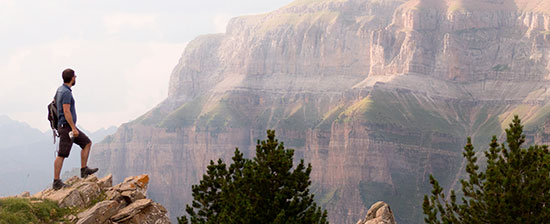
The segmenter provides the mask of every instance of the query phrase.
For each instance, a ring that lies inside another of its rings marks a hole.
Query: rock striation
[[[364,220],[360,220],[356,223],[358,224],[396,224],[395,219],[393,213],[388,204],[382,201],[379,201],[372,205],[368,211],[366,216]]]
[[[515,114],[519,114],[534,141],[547,142],[549,129],[540,127],[550,114],[550,8],[549,1],[529,0],[297,0],[282,8],[265,14],[238,17],[230,20],[225,33],[201,36],[190,42],[172,73],[167,99],[144,115],[120,127],[116,133],[94,148],[91,158],[93,162],[114,174],[115,180],[138,173],[148,173],[156,177],[150,184],[150,195],[168,208],[173,217],[184,215],[184,206],[192,201],[191,186],[199,182],[210,160],[230,161],[234,148],[238,147],[247,156],[253,155],[256,140],[265,138],[265,129],[275,129],[278,137],[288,147],[296,149],[296,157],[312,164],[312,189],[319,204],[328,210],[329,220],[334,223],[354,223],[377,201],[383,200],[392,205],[399,223],[422,223],[422,198],[431,188],[428,181],[429,174],[433,174],[445,189],[459,189],[464,164],[462,150],[467,136],[471,136],[478,150],[487,145],[492,135],[502,136],[504,130]]]
[[[58,202],[60,207],[69,208],[73,210],[78,211],[78,215],[70,215],[66,218],[72,223],[83,224],[112,224],[116,223],[135,224],[167,224],[171,223],[167,215],[167,210],[161,205],[145,197],[149,181],[148,175],[135,176],[126,178],[122,183],[112,186],[112,175],[108,175],[103,178],[98,179],[94,174],[84,179],[79,178],[75,176],[65,181],[68,187],[55,191],[52,189],[47,189],[31,196],[34,198],[52,200]],[[32,197],[28,194],[23,194],[17,197]]]

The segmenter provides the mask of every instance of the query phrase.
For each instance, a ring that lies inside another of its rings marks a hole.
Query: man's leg
[[[58,180],[60,179],[60,175],[64,160],[64,157],[57,156],[54,162],[54,180]]]
[[[81,131],[79,130],[80,134],[74,139],[74,143],[78,144],[82,149],[81,152],[81,178],[85,178],[89,175],[93,174],[98,171],[98,168],[88,168],[87,165],[88,159],[92,144],[91,140]]]
[[[82,149],[81,154],[81,168],[83,168],[87,167],[87,163],[91,147],[92,143],[90,142]]]
[[[54,162],[54,179],[52,187],[54,190],[58,190],[66,186],[61,180],[60,175],[62,168],[65,157],[66,158],[69,156],[71,148],[73,143],[69,136],[68,135],[70,128],[66,126],[62,126],[58,128],[59,136],[60,136],[59,143],[59,148],[57,156]]]
[[[52,186],[52,187],[55,191],[67,186],[61,181],[60,176],[60,175],[64,160],[64,157],[58,156],[57,156],[54,162],[54,180]]]
[[[98,171],[98,168],[89,168],[87,167],[87,163],[91,147],[92,143],[90,141],[89,143],[85,145],[81,152],[81,178],[86,178],[88,175],[93,174]]]

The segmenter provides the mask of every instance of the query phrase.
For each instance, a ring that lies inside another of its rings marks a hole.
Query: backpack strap
[[[52,129],[53,135],[53,144],[56,144],[56,138],[60,136],[59,135],[55,129]]]

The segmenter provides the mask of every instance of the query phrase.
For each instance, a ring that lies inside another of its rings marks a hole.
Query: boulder
[[[78,220],[77,224],[84,224],[103,223],[110,219],[109,218],[117,213],[119,204],[117,201],[101,201],[91,208],[85,211],[78,214]]]
[[[96,199],[101,194],[101,190],[96,182],[97,182],[97,177],[93,176],[93,175],[85,179],[82,179],[75,176],[67,180],[66,183],[68,187],[58,190],[48,189],[41,192],[36,193],[33,197],[43,199],[47,199],[57,201],[60,207],[75,207],[84,208],[91,205],[94,199]]]
[[[358,224],[396,224],[395,219],[393,213],[388,204],[382,201],[379,201],[372,205],[368,211],[366,216],[364,220],[360,220],[356,223]]]
[[[30,197],[30,192],[23,192],[17,196],[16,197],[26,198]]]
[[[166,216],[167,211],[162,205],[153,202],[148,206],[141,210],[142,211],[136,214],[131,218],[121,223],[126,224],[138,224],[138,223],[142,224],[148,223],[153,224],[167,224],[171,223],[170,220],[167,215]]]
[[[110,174],[98,180],[98,184],[102,190],[105,190],[111,187],[112,187],[112,174]]]
[[[143,209],[150,205],[153,201],[150,199],[140,199],[142,200],[138,200],[135,202],[122,209],[115,215],[111,218],[112,221],[117,222],[123,222],[133,218],[133,216],[139,213]]]
[[[70,188],[65,188],[55,191],[53,189],[49,189],[45,191],[37,193],[35,196],[40,195],[40,197],[36,197],[42,199],[47,199],[58,202],[59,206],[64,208],[65,207],[85,207],[85,203],[77,189],[68,187]]]
[[[86,206],[91,205],[92,201],[100,196],[101,192],[101,190],[98,184],[94,182],[84,182],[79,184],[79,185],[75,187],[81,195],[82,200],[83,200]]]

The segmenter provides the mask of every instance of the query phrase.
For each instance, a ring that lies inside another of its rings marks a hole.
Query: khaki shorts
[[[71,139],[69,136],[69,132],[72,130],[70,126],[65,124],[66,125],[61,125],[58,127],[58,131],[60,138],[59,145],[58,156],[61,157],[67,158],[69,156],[73,143],[77,144],[78,145],[83,149],[87,144],[91,143],[91,140],[81,131],[77,128],[79,135],[75,138]]]

